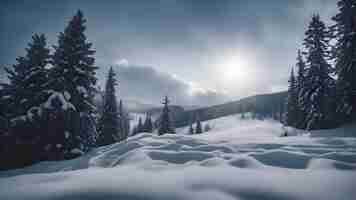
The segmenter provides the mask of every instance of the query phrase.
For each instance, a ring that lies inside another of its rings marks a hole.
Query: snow
[[[11,96],[9,95],[5,95],[1,98],[6,99],[11,98]]]
[[[44,104],[43,106],[46,108],[51,109],[53,109],[52,105],[52,101],[55,99],[58,99],[61,103],[62,104],[61,107],[63,110],[68,110],[70,109],[75,110],[75,108],[71,103],[67,101],[62,93],[53,91],[51,95]]]
[[[76,88],[79,93],[82,94],[83,94],[84,97],[87,97],[88,95],[88,93],[85,87],[81,86],[77,86],[77,88]]]
[[[26,121],[27,120],[27,116],[26,115],[23,115],[15,117],[10,120],[12,123],[18,123],[16,122]]]
[[[84,152],[77,148],[74,149],[73,150],[72,148],[71,153],[76,154],[78,154],[83,155],[84,153]]]
[[[27,119],[31,120],[29,121],[33,120],[33,118],[36,112],[39,116],[40,115],[42,114],[42,109],[39,107],[34,106],[36,107],[31,107],[27,112]]]
[[[64,95],[65,99],[69,101],[71,97],[70,93],[68,91],[64,91]]]
[[[64,134],[66,139],[68,139],[70,135],[70,132],[66,131],[65,132]]]
[[[188,200],[192,199],[221,200],[235,199],[240,200],[272,199],[277,200],[287,199],[316,200],[334,199],[353,200],[356,194],[355,188],[356,184],[356,125],[350,125],[337,129],[306,132],[282,126],[278,121],[268,120],[261,121],[249,119],[242,120],[236,115],[203,122],[211,125],[213,129],[209,132],[198,135],[185,135],[187,127],[179,129],[177,135],[167,135],[159,136],[152,134],[144,133],[131,137],[126,141],[98,148],[74,160],[43,162],[21,169],[0,172],[0,199],[28,199],[32,200],[59,199],[73,200],[78,199],[114,199],[141,200],[165,199]],[[287,137],[279,137],[286,131],[294,133]]]

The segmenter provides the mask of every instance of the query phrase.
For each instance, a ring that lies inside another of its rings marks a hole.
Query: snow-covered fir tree
[[[304,88],[306,81],[306,77],[307,73],[306,69],[306,65],[303,58],[302,53],[300,50],[298,50],[296,67],[298,71],[297,74],[296,84],[297,88],[297,116],[296,127],[302,129],[306,128],[306,121],[307,111],[302,108],[306,108],[306,106],[304,106],[308,103],[303,101],[304,100],[308,100],[303,98],[305,92]]]
[[[34,34],[28,48],[26,48],[26,56],[17,58],[17,63],[10,68],[5,69],[8,74],[8,78],[10,82],[7,88],[12,92],[8,94],[7,98],[8,105],[11,110],[8,114],[9,114],[11,118],[17,117],[21,115],[25,115],[29,112],[34,112],[36,107],[43,103],[46,99],[46,94],[43,92],[46,88],[46,84],[48,77],[48,71],[46,68],[49,62],[50,54],[49,56],[50,51],[46,46],[46,38],[44,34],[38,35],[39,34]],[[34,108],[33,111],[29,109]]]
[[[129,118],[129,114],[124,108],[122,100],[120,100],[119,105],[119,123],[120,137],[120,141],[122,140],[126,140],[129,134],[130,128]]]
[[[143,118],[139,117],[137,128],[137,133],[145,132],[144,131],[144,127],[143,126],[142,119]]]
[[[332,19],[334,20],[335,24],[333,28],[336,38],[336,44],[334,57],[336,62],[336,70],[338,78],[337,81],[337,100],[338,104],[337,109],[338,118],[340,122],[350,121],[356,119],[356,50],[356,0],[339,0],[337,4],[338,6],[338,12]]]
[[[106,145],[114,143],[123,138],[120,135],[120,125],[119,112],[117,104],[116,93],[115,86],[117,85],[115,77],[115,73],[112,67],[110,67],[106,83],[103,102],[103,110],[99,124],[100,128],[98,143],[100,145]]]
[[[138,133],[137,126],[134,126],[131,133],[131,136],[134,136]]]
[[[329,33],[327,28],[318,15],[314,15],[305,34],[306,36],[304,43],[307,64],[308,68],[308,72],[307,72],[303,95],[303,102],[307,102],[303,110],[308,112],[306,120],[307,122],[306,129],[318,129],[330,126],[330,115],[331,107],[330,100],[332,97],[331,92],[334,87],[334,80],[328,75],[332,71],[330,64],[326,61],[329,56]]]
[[[289,80],[288,92],[287,103],[286,108],[287,106],[286,113],[286,125],[294,127],[296,127],[298,119],[298,94],[297,81],[295,77],[293,68],[292,67],[291,74]]]
[[[46,88],[46,84],[48,77],[48,72],[47,67],[50,57],[46,42],[46,37],[43,35],[34,34],[31,41],[26,49],[26,55],[22,57],[17,57],[17,63],[10,68],[5,68],[8,75],[9,83],[1,85],[4,87],[2,91],[4,96],[1,95],[1,104],[6,105],[4,113],[7,113],[3,116],[6,120],[6,126],[9,137],[15,143],[11,146],[11,141],[7,142],[8,148],[16,159],[17,164],[14,166],[20,166],[24,164],[28,164],[42,159],[45,142],[47,135],[42,116],[42,109],[47,97]]]
[[[143,126],[144,132],[152,133],[153,131],[153,125],[151,117],[151,115],[147,113],[146,116],[146,118]]]
[[[97,67],[94,64],[95,60],[93,56],[95,51],[91,49],[92,44],[88,42],[84,33],[86,29],[85,23],[86,21],[83,16],[83,13],[79,10],[69,23],[64,32],[60,33],[58,40],[58,45],[54,47],[55,51],[53,57],[53,68],[51,71],[51,79],[52,77],[51,85],[55,90],[63,92],[66,91],[71,95],[71,102],[75,107],[78,112],[85,112],[90,111],[94,108],[92,107],[93,99],[93,94],[95,90],[96,78],[95,76]]]
[[[56,96],[61,95],[63,96],[61,104],[65,104],[64,100],[71,105],[73,105],[75,111],[70,114],[69,118],[71,119],[69,125],[65,125],[66,127],[64,132],[58,134],[66,135],[66,142],[71,143],[66,151],[70,151],[75,150],[76,152],[89,150],[95,144],[96,132],[93,128],[95,127],[94,120],[89,120],[95,110],[95,106],[93,106],[93,100],[96,81],[95,72],[97,68],[94,64],[95,60],[93,56],[95,51],[91,49],[92,44],[88,42],[84,33],[86,29],[83,13],[79,10],[73,18],[71,19],[64,32],[61,32],[58,38],[58,45],[54,46],[55,51],[54,53],[52,62],[53,66],[50,71],[50,79],[48,83],[50,96]]]
[[[175,128],[174,128],[169,107],[169,100],[167,96],[165,96],[164,101],[161,103],[164,105],[163,108],[162,113],[159,120],[159,126],[158,135],[162,135],[167,133],[174,134],[175,132]]]

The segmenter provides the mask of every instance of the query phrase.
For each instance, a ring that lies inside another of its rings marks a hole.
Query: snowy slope
[[[253,120],[240,120],[238,116],[230,116],[206,122],[213,126],[213,131],[200,135],[189,136],[184,134],[185,128],[181,129],[178,135],[170,135],[158,136],[150,134],[140,134],[131,138],[126,142],[119,143],[95,149],[85,156],[73,160],[56,162],[44,162],[22,169],[0,172],[0,199],[29,199],[33,200],[52,199],[96,199],[125,199],[129,200],[174,199],[181,199],[228,200],[233,199],[250,200],[271,199],[275,200],[290,199],[320,200],[331,199],[353,200],[356,194],[356,137],[348,137],[355,132],[355,126],[349,126],[342,128],[343,133],[342,137],[334,136],[340,129],[307,133],[297,131],[300,135],[285,137],[279,137],[283,130],[278,122],[270,120],[261,121]]]

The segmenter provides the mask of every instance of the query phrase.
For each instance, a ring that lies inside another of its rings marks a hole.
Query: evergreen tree
[[[120,140],[126,140],[129,134],[130,129],[129,124],[129,118],[128,114],[125,109],[124,109],[122,100],[120,100],[119,105],[119,120]]]
[[[137,133],[139,133],[144,132],[144,128],[142,123],[142,119],[140,116],[139,119],[137,127]]]
[[[0,103],[4,109],[4,127],[7,134],[6,145],[11,154],[15,159],[9,157],[9,160],[15,161],[17,167],[32,163],[41,159],[44,146],[43,141],[46,134],[42,126],[44,125],[41,118],[42,112],[42,105],[45,101],[47,96],[45,89],[48,76],[47,64],[49,63],[49,50],[46,46],[46,37],[42,34],[34,34],[31,41],[26,49],[26,55],[22,57],[17,57],[17,63],[10,68],[5,69],[8,75],[9,84],[0,84],[3,86]]]
[[[100,121],[100,134],[98,143],[101,145],[106,145],[114,143],[120,140],[119,134],[120,130],[119,118],[119,114],[117,106],[116,94],[115,87],[117,85],[115,77],[115,73],[112,67],[111,67],[109,71],[105,89],[103,109],[103,112]]]
[[[194,130],[193,125],[194,124],[190,123],[189,130],[189,134],[192,135],[194,134]]]
[[[9,108],[11,109],[9,114],[11,118],[16,117],[20,115],[26,115],[30,108],[35,106],[37,107],[46,100],[46,96],[44,92],[46,88],[46,84],[48,77],[48,71],[46,67],[49,62],[50,55],[49,54],[49,50],[46,46],[46,38],[43,34],[39,35],[35,33],[32,37],[32,42],[28,44],[29,46],[26,50],[26,56],[17,58],[17,64],[13,65],[12,69],[6,68],[8,74],[8,78],[10,82],[7,87],[11,92],[7,100]]]
[[[144,132],[152,133],[153,131],[153,125],[151,117],[147,112],[146,117],[143,127],[144,127]]]
[[[67,143],[71,143],[64,151],[71,151],[74,149],[82,151],[87,151],[94,145],[96,136],[95,124],[93,124],[96,120],[87,120],[93,117],[92,114],[95,110],[95,106],[93,106],[93,100],[95,92],[95,85],[96,81],[95,72],[97,68],[94,64],[95,60],[93,56],[95,52],[91,48],[92,44],[88,42],[84,33],[86,29],[85,24],[86,20],[84,19],[81,11],[79,10],[69,23],[64,32],[61,32],[58,38],[58,45],[54,47],[55,51],[53,57],[53,66],[50,71],[48,85],[50,89],[50,96],[55,96],[57,97],[64,96],[67,103],[63,101],[61,103],[73,105],[74,111],[65,114],[64,122],[58,121],[56,122],[65,127],[65,131],[51,131],[61,135],[71,132],[70,137],[66,137]]]
[[[297,120],[296,127],[299,128],[304,129],[306,126],[306,121],[307,111],[303,109],[305,106],[307,102],[302,101],[307,99],[302,98],[304,97],[306,80],[307,71],[306,70],[306,65],[303,59],[302,54],[300,50],[298,50],[297,61],[297,62],[296,66],[298,70],[297,81],[297,107]]]
[[[51,85],[54,90],[61,92],[67,91],[71,96],[71,102],[75,107],[78,112],[87,112],[93,109],[92,102],[93,104],[93,95],[95,91],[95,87],[96,82],[95,71],[97,68],[94,64],[95,60],[92,56],[94,55],[95,51],[91,49],[92,44],[88,42],[84,33],[86,29],[85,24],[86,20],[84,19],[81,11],[79,10],[69,23],[64,32],[59,34],[58,41],[58,46],[54,46],[55,51],[53,57],[53,68],[51,71],[51,79],[52,77]]]
[[[339,120],[342,122],[354,120],[356,119],[356,59],[356,0],[339,0],[337,4],[338,6],[338,13],[332,18],[335,22],[333,29],[337,40],[336,45],[334,57],[336,62],[336,72],[338,77],[337,82],[337,94],[338,100],[337,112]]]
[[[158,134],[161,135],[168,133],[174,134],[175,132],[175,130],[172,123],[170,114],[169,105],[169,100],[167,95],[162,103],[164,105],[161,116],[160,117],[159,129]]]
[[[137,126],[135,126],[132,131],[131,136],[134,136],[138,133]]]
[[[319,129],[328,127],[330,124],[329,116],[330,112],[330,100],[332,97],[331,92],[333,87],[334,81],[329,75],[331,71],[331,67],[326,60],[329,56],[329,33],[325,25],[321,20],[319,15],[314,15],[309,25],[304,42],[307,58],[308,71],[304,88],[303,102],[307,102],[303,110],[309,112],[306,119],[307,123],[307,129]]]
[[[197,116],[196,121],[195,134],[201,134],[203,132],[202,127],[200,120],[199,116],[198,118]]]
[[[287,100],[286,124],[289,126],[295,127],[297,123],[298,105],[297,83],[296,79],[294,75],[294,71],[292,68],[289,81],[288,94]]]

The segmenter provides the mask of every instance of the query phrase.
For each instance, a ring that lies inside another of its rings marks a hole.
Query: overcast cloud
[[[224,101],[225,97],[215,99],[216,94],[226,94],[228,99],[237,99],[249,95],[279,91],[286,88],[290,68],[294,65],[297,49],[301,47],[305,27],[314,13],[319,13],[325,21],[329,22],[330,17],[336,13],[336,0],[330,0],[204,0],[123,0],[91,1],[78,0],[48,1],[5,0],[0,2],[0,65],[7,65],[15,62],[15,57],[24,53],[24,49],[32,34],[38,32],[47,34],[51,46],[56,43],[58,32],[63,30],[66,24],[78,8],[82,9],[88,21],[87,37],[89,41],[93,42],[96,53],[97,64],[100,68],[99,73],[99,79],[104,80],[108,66],[115,64],[126,65],[131,67],[119,69],[122,93],[134,97],[143,101],[154,102],[165,93],[175,96],[175,101],[180,104],[201,102],[197,96],[204,96],[204,103]],[[238,66],[248,78],[237,78],[227,81],[223,74],[226,70],[226,60],[236,56],[246,65]],[[183,97],[186,93],[191,93],[191,85],[197,85],[207,91],[217,91],[208,94]],[[160,87],[161,81],[170,83],[164,88]],[[130,66],[153,66],[148,69]],[[127,82],[132,85],[123,85]]]

